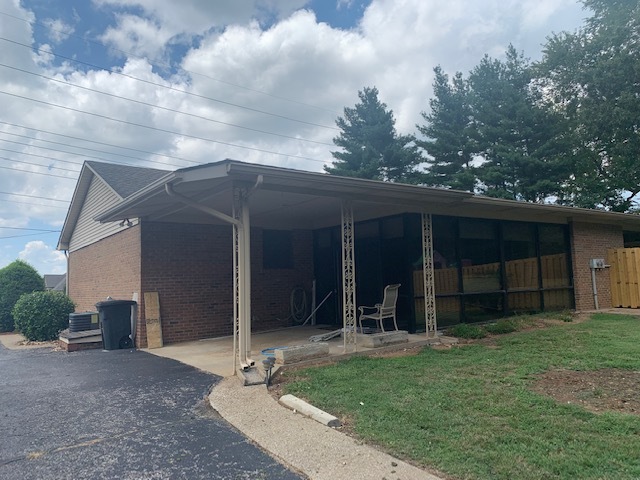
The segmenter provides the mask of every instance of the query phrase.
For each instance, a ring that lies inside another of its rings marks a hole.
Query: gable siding
[[[118,203],[121,199],[102,181],[98,177],[94,176],[92,180],[80,214],[71,238],[69,245],[69,251],[72,252],[82,248],[128,228],[128,227],[120,227],[118,222],[102,224],[94,220],[94,217]],[[138,222],[131,219],[134,224]]]

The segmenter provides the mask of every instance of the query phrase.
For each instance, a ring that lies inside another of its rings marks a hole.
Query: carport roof
[[[191,223],[220,223],[217,219],[184,204],[166,192],[166,185],[170,185],[175,192],[209,208],[231,215],[233,185],[255,186],[250,202],[252,225],[273,228],[291,228],[312,229],[340,224],[340,200],[353,200],[355,221],[408,212],[423,212],[446,215],[555,223],[566,223],[573,221],[617,225],[629,230],[640,230],[640,216],[597,210],[551,205],[536,204],[479,196],[468,192],[330,175],[228,160],[182,169],[167,173],[129,196],[96,218],[100,222],[120,221],[128,218],[141,218],[150,220]]]

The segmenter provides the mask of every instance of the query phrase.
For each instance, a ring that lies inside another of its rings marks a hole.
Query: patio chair
[[[384,290],[383,302],[372,307],[366,306],[362,306],[358,307],[360,313],[358,318],[360,330],[362,333],[362,320],[375,320],[378,324],[381,331],[385,332],[383,321],[390,318],[393,319],[395,330],[398,330],[396,319],[396,304],[398,296],[398,290],[401,285],[399,284],[395,284],[391,285],[387,285]],[[370,312],[365,313],[366,309]]]

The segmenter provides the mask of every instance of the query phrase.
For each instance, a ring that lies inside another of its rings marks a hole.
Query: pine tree
[[[420,179],[415,167],[422,161],[416,146],[414,137],[410,135],[398,135],[395,128],[395,120],[392,112],[385,103],[380,102],[377,88],[366,87],[357,93],[361,101],[352,108],[345,107],[343,117],[338,117],[336,123],[342,132],[332,140],[342,151],[331,152],[335,159],[331,166],[325,166],[325,171],[329,174],[379,180],[415,183]]]
[[[532,70],[530,64],[512,45],[508,47],[505,62],[485,56],[469,75],[470,99],[473,120],[470,131],[479,156],[483,162],[476,170],[481,192],[490,196],[518,200],[541,202],[553,195],[559,195],[567,175],[566,151],[570,149],[565,140],[561,118],[543,105],[537,91],[532,84]]]
[[[450,82],[447,74],[439,66],[434,69],[435,77],[433,85],[434,91],[434,96],[429,103],[431,112],[422,112],[422,117],[426,121],[426,125],[417,125],[418,130],[427,139],[417,141],[417,145],[426,151],[429,157],[424,161],[429,165],[428,171],[425,175],[425,183],[431,185],[469,191],[474,191],[475,183],[475,174],[472,164],[474,152],[473,142],[470,136],[471,110],[469,103],[469,92],[467,83],[459,71]]]

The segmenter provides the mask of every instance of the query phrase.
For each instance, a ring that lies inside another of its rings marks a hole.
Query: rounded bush
[[[0,332],[10,332],[14,330],[14,319],[12,313],[12,309],[22,294],[38,291],[43,291],[45,287],[44,280],[32,266],[25,262],[20,260],[16,260],[0,270]]]
[[[75,306],[71,299],[61,292],[53,291],[45,291],[22,295],[13,308],[13,314],[16,329],[30,341],[44,341],[53,340],[57,338],[61,330],[67,328],[69,315],[74,312]]]

